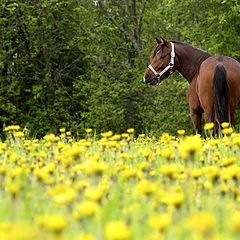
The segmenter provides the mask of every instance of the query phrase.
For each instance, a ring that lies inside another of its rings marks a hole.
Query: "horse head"
[[[174,45],[173,43],[162,38],[160,39],[156,38],[157,42],[157,44],[153,50],[152,49],[152,53],[150,61],[151,62],[148,66],[146,70],[143,78],[145,83],[152,85],[156,85],[160,84],[161,81],[166,78],[171,74],[173,73],[174,61],[175,56]]]

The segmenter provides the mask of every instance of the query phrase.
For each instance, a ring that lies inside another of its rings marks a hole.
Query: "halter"
[[[170,53],[171,58],[169,64],[159,73],[150,65],[152,64],[148,65],[148,67],[154,74],[157,78],[158,79],[165,73],[169,70],[170,70],[169,73],[171,74],[173,73],[173,69],[172,71],[174,64],[174,56],[175,58],[174,44],[171,42],[170,41],[172,49],[171,50],[171,55]]]

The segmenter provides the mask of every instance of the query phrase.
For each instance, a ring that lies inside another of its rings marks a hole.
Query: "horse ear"
[[[162,42],[165,46],[166,45],[166,41],[162,36],[161,39],[161,44]]]
[[[169,50],[171,46],[170,42],[169,42],[166,40],[162,38],[161,38],[163,43],[162,48],[162,57],[161,55],[162,58],[166,57],[169,53]]]
[[[155,37],[156,40],[159,45],[162,41],[157,37]]]

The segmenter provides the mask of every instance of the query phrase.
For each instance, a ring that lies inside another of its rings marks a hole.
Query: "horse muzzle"
[[[144,76],[143,78],[143,82],[146,84],[153,85],[160,85],[161,81],[161,77],[160,76],[156,76],[154,75],[152,76],[146,76],[148,77]]]

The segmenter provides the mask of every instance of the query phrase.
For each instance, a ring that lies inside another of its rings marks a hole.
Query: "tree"
[[[78,42],[80,38],[75,34],[81,26],[76,15],[75,8],[80,4],[76,1],[67,1],[63,0],[55,1],[25,1],[3,0],[3,6],[1,9],[1,44],[1,72],[2,70],[1,83],[2,86],[0,94],[2,99],[1,104],[1,114],[0,119],[7,124],[14,123],[25,124],[36,133],[46,133],[46,131],[55,129],[63,124],[69,127],[76,122],[72,113],[76,108],[81,109],[85,107],[77,102],[72,98],[73,84],[75,78],[85,74],[85,68],[87,69],[88,61],[84,58],[84,54]]]
[[[30,1],[2,0],[0,12],[0,81],[1,85],[0,94],[0,121],[4,124],[17,123],[30,128],[33,134],[41,136],[48,131],[56,132],[58,128],[63,127],[83,133],[85,127],[93,127],[98,132],[110,129],[119,133],[133,126],[137,132],[147,131],[157,135],[164,131],[175,133],[178,127],[192,130],[185,93],[187,88],[187,83],[181,76],[174,74],[159,87],[150,87],[143,84],[142,79],[151,51],[155,44],[155,36],[189,42],[213,54],[222,54],[240,58],[239,44],[240,30],[239,16],[240,6],[237,0],[224,1],[220,0],[189,0],[185,1],[167,0],[160,1],[146,0],[100,0],[96,1],[74,0],[36,0]]]

